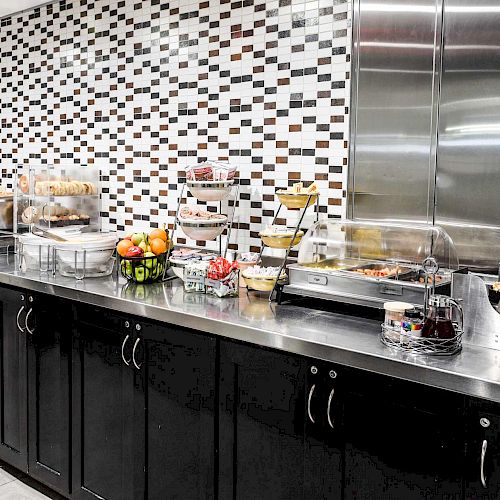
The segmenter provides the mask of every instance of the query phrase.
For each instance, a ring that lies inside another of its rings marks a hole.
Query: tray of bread
[[[54,227],[63,227],[71,225],[86,225],[90,224],[90,216],[81,210],[58,205],[50,206],[44,205],[39,207],[33,206],[29,206],[25,208],[21,215],[22,222],[26,224],[36,224],[41,226]]]
[[[97,187],[93,182],[76,180],[63,177],[51,177],[48,179],[43,176],[35,176],[34,183],[34,188],[33,192],[35,196],[91,196],[99,194]],[[28,175],[22,175],[19,179],[19,189],[24,194],[30,194],[30,183]]]

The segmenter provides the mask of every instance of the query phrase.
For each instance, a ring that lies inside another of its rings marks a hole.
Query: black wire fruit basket
[[[152,283],[165,280],[167,265],[167,252],[156,256],[128,257],[120,257],[120,268],[122,276],[128,280],[139,284]]]

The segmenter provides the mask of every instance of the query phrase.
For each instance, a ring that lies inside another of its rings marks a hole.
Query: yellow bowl
[[[276,283],[277,279],[276,277],[247,277],[243,276],[243,277],[248,288],[260,291],[271,291],[274,287]],[[284,282],[285,280],[283,279],[279,282]]]
[[[243,288],[246,287],[245,281],[244,280],[242,274],[245,270],[258,264],[261,261],[249,262],[242,262],[238,261],[238,267],[240,270],[239,282],[239,286]]]
[[[266,246],[273,248],[284,249],[288,249],[292,240],[293,235],[282,235],[278,233],[274,234],[267,234],[259,233],[259,235]],[[299,244],[304,234],[303,231],[298,231],[293,241],[292,247],[293,247]]]
[[[318,193],[309,194],[289,193],[279,192],[279,190],[276,194],[280,202],[285,206],[290,209],[299,209],[304,208],[315,204],[318,198]],[[311,198],[308,205],[309,196]]]

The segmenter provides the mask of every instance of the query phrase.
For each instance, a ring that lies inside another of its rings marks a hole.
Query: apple
[[[133,246],[128,249],[126,254],[125,257],[142,257],[144,253],[142,248],[141,248],[137,246]]]
[[[134,245],[138,247],[141,242],[146,241],[147,243],[147,235],[144,233],[134,233],[132,236],[131,240]]]
[[[145,241],[144,240],[142,241],[137,245],[144,251],[142,252],[146,253],[147,251],[147,245]]]
[[[126,275],[127,276],[131,276],[132,274],[132,265],[130,261],[124,260],[121,263],[121,267],[122,273]]]
[[[159,261],[158,264],[156,267],[154,279],[158,278],[159,276],[163,274],[164,270],[164,268],[163,266]]]
[[[159,267],[157,267],[153,274],[153,279],[157,279],[159,277],[163,274],[163,269]]]
[[[148,279],[150,274],[148,269],[144,266],[140,266],[135,269],[135,278],[137,282],[141,283],[147,280]]]
[[[145,259],[143,262],[146,267],[151,270],[156,262],[156,259]],[[156,257],[154,253],[150,252],[146,252],[144,255],[144,257]]]

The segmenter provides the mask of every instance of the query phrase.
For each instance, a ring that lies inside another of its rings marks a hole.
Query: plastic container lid
[[[28,233],[19,235],[19,241],[24,245],[28,245],[47,246],[54,245],[55,241],[53,240],[38,236],[30,233]]]
[[[413,304],[407,303],[405,302],[392,301],[384,303],[384,309],[387,311],[400,313],[404,313],[407,309],[412,309],[414,308]]]
[[[118,240],[118,236],[117,233],[99,233],[82,233],[76,236],[68,238],[68,241],[64,242],[55,242],[56,248],[62,250],[73,250],[77,249],[82,250],[98,250],[114,248]]]

